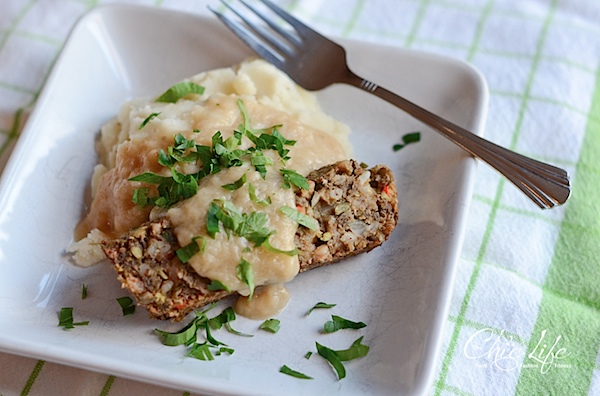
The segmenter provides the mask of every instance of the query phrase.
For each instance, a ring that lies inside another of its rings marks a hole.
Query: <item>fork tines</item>
[[[213,13],[247,45],[259,55],[277,66],[281,64],[287,58],[294,55],[297,47],[301,45],[303,39],[310,35],[313,31],[305,25],[268,0],[259,0],[265,7],[261,10],[244,0],[236,0],[243,5],[220,0],[237,18],[235,19],[228,15],[210,8]],[[287,28],[282,27],[283,22],[287,22]],[[273,21],[278,16],[278,22]]]

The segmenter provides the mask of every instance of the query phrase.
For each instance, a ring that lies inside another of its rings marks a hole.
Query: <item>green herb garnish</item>
[[[402,137],[402,144],[397,144],[393,145],[393,151],[398,151],[403,148],[407,145],[413,143],[419,142],[421,137],[420,132],[414,132],[406,134]]]
[[[260,329],[268,331],[272,333],[276,333],[279,331],[280,327],[280,321],[277,319],[267,319],[269,320],[265,320],[260,326]]]
[[[275,232],[267,228],[268,221],[267,214],[260,212],[242,213],[231,201],[225,200],[214,200],[209,206],[207,216],[207,223],[206,225],[208,234],[213,238],[217,235],[215,234],[220,231],[219,224],[222,224],[223,228],[228,234],[232,233],[235,236],[245,238],[256,246],[268,245],[268,238]]]
[[[217,232],[219,232],[219,220],[217,215],[221,210],[220,206],[214,201],[209,204],[208,212],[207,210],[206,228],[208,234],[211,238],[215,238]]]
[[[155,328],[155,333],[160,336],[164,345],[173,346],[184,345],[188,350],[186,356],[195,358],[201,360],[214,360],[214,356],[218,356],[224,353],[232,355],[234,350],[222,342],[216,340],[212,334],[211,329],[219,329],[224,325],[232,332],[236,334],[245,335],[234,330],[229,325],[231,321],[235,320],[235,314],[230,306],[216,317],[209,319],[207,314],[217,303],[213,303],[208,309],[201,312],[196,312],[196,317],[181,329],[175,332],[166,332]],[[197,341],[201,331],[204,331],[204,341]]]
[[[77,326],[81,326],[88,325],[89,321],[78,322],[74,322],[73,315],[73,307],[62,307],[59,313],[59,321],[58,326],[62,326],[65,329],[71,329]]]
[[[156,113],[153,113],[151,114],[139,125],[138,130],[140,130],[149,122],[153,119],[157,117],[157,116],[161,114],[160,112]]]
[[[251,263],[242,258],[240,263],[237,267],[237,275],[240,280],[249,287],[250,291],[248,297],[249,301],[253,296],[255,287],[253,274],[252,267]]]
[[[313,378],[307,375],[300,372],[294,370],[285,365],[284,365],[278,370],[282,373],[289,375],[296,378],[303,379],[313,379]]]
[[[336,372],[339,380],[343,379],[347,373],[342,362],[351,360],[366,356],[369,351],[369,346],[362,344],[362,336],[356,340],[355,340],[349,348],[344,350],[333,350],[316,342],[318,354],[328,361]]]
[[[346,375],[346,371],[344,366],[343,366],[342,362],[335,352],[335,351],[316,342],[317,353],[329,362],[335,371],[339,380],[343,379]]]
[[[265,249],[274,253],[283,254],[290,256],[294,256],[299,254],[299,249],[295,248],[290,250],[282,250],[274,247],[270,244],[268,240],[267,240],[262,243],[262,245]]]
[[[206,314],[217,304],[213,303],[208,309],[196,314],[197,316],[180,330],[173,332],[169,332],[158,329],[154,329],[156,334],[161,337],[162,343],[167,346],[190,345],[196,341],[196,333],[198,330],[198,325],[204,321],[208,321]]]
[[[248,183],[248,190],[251,201],[261,205],[269,205],[271,204],[271,200],[270,196],[266,196],[268,197],[264,200],[262,200],[258,199],[254,185],[252,183]]]
[[[253,335],[244,333],[234,330],[231,326],[231,322],[236,319],[236,315],[232,307],[227,307],[222,313],[217,316],[213,318],[209,319],[209,324],[211,328],[215,329],[219,329],[223,326],[230,332],[240,336],[253,337]]]
[[[367,355],[369,351],[369,346],[362,344],[363,336],[354,341],[352,345],[348,349],[344,350],[336,350],[335,352],[338,357],[341,361],[349,361],[358,358],[363,357]]]
[[[176,250],[176,254],[182,263],[187,263],[196,253],[204,251],[206,243],[205,239],[200,236],[195,236],[189,244]]]
[[[300,174],[293,170],[287,169],[280,169],[283,176],[284,182],[283,187],[289,189],[293,185],[299,188],[306,190],[310,188],[309,184],[306,178]]]
[[[208,290],[213,291],[221,291],[221,290],[229,292],[230,291],[228,287],[221,282],[217,280],[211,280],[211,283],[207,286]]]
[[[88,288],[86,284],[82,284],[81,294],[81,298],[82,300],[87,298],[87,294]]]
[[[134,314],[136,306],[132,298],[128,296],[124,296],[124,297],[119,298],[116,300],[120,306],[122,310],[123,316],[131,315]]]
[[[158,195],[150,197],[148,188],[142,187],[134,190],[132,201],[141,207],[150,206],[169,207],[196,194],[198,190],[198,182],[206,176],[217,173],[222,169],[241,165],[245,162],[249,162],[262,177],[266,177],[267,167],[273,164],[273,159],[265,154],[262,150],[276,150],[284,163],[289,158],[286,154],[290,151],[284,147],[293,145],[296,141],[286,139],[273,127],[261,130],[252,130],[245,108],[241,100],[237,102],[244,117],[244,123],[226,140],[218,130],[211,138],[211,146],[196,145],[194,140],[185,138],[181,133],[174,136],[174,144],[165,150],[160,150],[158,156],[158,163],[170,170],[171,176],[162,176],[149,171],[133,177],[128,180],[157,185]],[[192,83],[181,83],[176,85],[158,99],[165,97],[165,101],[175,101],[183,95],[190,93],[199,93],[199,86]],[[200,168],[198,172],[191,174],[182,174],[175,168],[182,163],[197,163]],[[240,149],[243,136],[247,136],[256,146],[246,149]],[[285,183],[289,184],[302,183],[297,177],[288,175]],[[223,188],[236,189],[245,183],[241,179]],[[272,133],[267,133],[270,128]]]
[[[319,227],[317,221],[313,218],[293,208],[286,206],[284,206],[279,209],[283,214],[287,216],[294,221],[295,221],[301,225],[306,227],[314,231],[317,231]]]
[[[266,178],[267,166],[273,165],[273,160],[269,157],[264,154],[261,150],[256,150],[258,151],[253,151],[250,157],[250,163],[254,166],[256,171],[260,174],[263,179]]]
[[[168,332],[157,329],[155,329],[155,333],[161,337],[164,345],[169,346],[188,345],[191,341],[195,341],[196,337],[196,333],[198,329],[196,320],[192,320],[191,322],[177,332]]]
[[[307,360],[311,358],[309,357],[311,357],[313,353],[312,351],[308,351],[304,356]]]
[[[218,356],[224,353],[231,355],[234,353],[234,349],[222,346],[214,353]]]
[[[176,84],[171,87],[155,100],[157,102],[172,103],[176,102],[183,97],[189,94],[204,94],[204,87],[198,85],[192,82],[181,82]]]
[[[245,172],[238,180],[232,183],[222,185],[223,188],[227,190],[232,191],[236,190],[243,186],[246,182],[247,178]]]
[[[180,201],[195,195],[198,190],[198,183],[194,175],[185,175],[180,173],[173,168],[171,168],[172,177],[166,177],[155,174],[151,172],[147,172],[133,177],[128,180],[133,181],[142,182],[152,184],[157,184],[159,195],[156,197],[149,197],[147,188],[135,189],[132,200],[140,206],[155,205],[161,207],[168,207]]]
[[[243,131],[243,132],[247,132],[253,135],[257,135],[265,132],[275,127],[260,129],[255,129],[251,127],[251,121],[244,103],[243,103],[242,99],[238,99],[237,102],[238,107],[242,115],[243,121],[243,125],[240,125],[239,129]]]
[[[142,208],[151,205],[152,200],[149,197],[149,189],[147,188],[139,188],[134,190],[132,197],[132,202],[136,204],[138,207]]]
[[[210,349],[210,345],[206,342],[200,344],[197,343],[193,345],[189,351],[186,356],[190,356],[200,360],[214,360],[214,357]]]
[[[358,329],[366,327],[366,324],[362,322],[354,322],[336,315],[332,315],[332,321],[327,321],[324,325],[324,329],[325,333],[332,333],[342,329]]]
[[[330,304],[323,302],[319,302],[313,306],[306,314],[307,316],[311,314],[313,310],[318,309],[327,309],[332,308],[336,306],[336,304]]]

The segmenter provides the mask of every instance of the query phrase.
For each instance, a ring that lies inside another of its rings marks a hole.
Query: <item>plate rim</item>
[[[143,8],[147,12],[185,15],[200,19],[212,20],[205,15],[169,9],[161,9],[144,5],[122,4],[109,4],[96,7],[82,15],[73,27],[54,65],[31,114],[25,125],[0,177],[0,203],[9,193],[8,189],[22,162],[26,147],[34,136],[32,124],[43,112],[44,105],[54,88],[54,82],[65,61],[65,56],[71,49],[75,36],[91,18],[122,9],[134,10]],[[462,179],[465,184],[461,190],[463,203],[459,209],[455,220],[463,225],[457,228],[456,243],[452,244],[453,250],[451,268],[446,268],[452,278],[445,283],[445,295],[439,298],[445,302],[441,315],[444,319],[437,322],[436,337],[434,351],[438,356],[441,348],[443,330],[449,309],[455,274],[465,235],[468,210],[471,202],[475,176],[476,161],[468,159]],[[489,95],[485,78],[475,67],[464,61],[424,51],[408,49],[340,38],[339,42],[350,43],[409,53],[436,62],[444,62],[468,71],[479,88],[480,98],[478,102],[480,107],[472,121],[476,125],[475,132],[482,136],[487,114]],[[80,358],[60,359],[51,347],[32,353],[31,345],[19,345],[18,341],[0,334],[0,347],[1,351],[34,358],[41,358],[61,364],[111,374],[109,369],[110,362],[101,365],[82,362]],[[153,376],[133,372],[128,374],[129,378],[162,386],[181,387],[179,380],[173,381],[156,380]],[[420,393],[424,392],[430,387],[435,368],[435,356],[426,373],[421,376],[422,381]],[[223,392],[222,388],[215,388],[205,383],[200,391]],[[229,391],[242,390],[236,385],[228,382]]]

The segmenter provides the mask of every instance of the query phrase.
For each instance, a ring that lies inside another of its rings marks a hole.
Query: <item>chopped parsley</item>
[[[197,359],[202,360],[214,360],[214,357],[210,349],[211,345],[207,342],[199,344],[193,344],[190,350],[186,356],[191,356]]]
[[[81,298],[82,300],[87,298],[87,296],[88,286],[86,284],[82,284],[81,293]]]
[[[256,189],[252,183],[248,183],[248,187],[249,197],[252,202],[262,205],[266,206],[271,204],[271,200],[270,196],[267,196],[265,200],[261,200],[257,197],[256,193]]]
[[[276,333],[279,331],[280,327],[280,321],[277,319],[272,318],[272,319],[265,320],[260,326],[260,329],[268,331],[272,333]]]
[[[250,156],[250,162],[254,167],[256,171],[260,174],[263,179],[266,178],[267,166],[273,165],[273,160],[269,157],[265,155],[263,151],[259,150],[252,152]]]
[[[299,253],[298,249],[293,249],[288,251],[275,248],[268,242],[268,238],[276,232],[267,228],[268,220],[267,215],[263,212],[256,211],[248,213],[243,212],[230,201],[221,199],[217,199],[212,201],[207,210],[206,225],[206,229],[208,234],[211,238],[215,238],[217,233],[221,231],[221,225],[226,234],[244,238],[250,242],[256,247],[262,246],[269,251],[293,256]]]
[[[243,283],[247,285],[250,291],[248,297],[249,301],[253,297],[255,286],[254,281],[254,277],[252,268],[252,264],[243,258],[242,258],[240,262],[237,267],[237,276]]]
[[[74,328],[76,326],[84,326],[89,324],[89,321],[74,322],[73,315],[73,307],[62,307],[59,313],[59,321],[58,326],[62,326],[65,330]]]
[[[420,132],[411,132],[413,133],[408,133],[402,136],[402,143],[393,145],[393,151],[398,151],[405,147],[407,145],[413,143],[419,142],[421,137]]]
[[[162,113],[158,112],[158,113],[154,113],[150,114],[147,118],[143,120],[143,122],[139,125],[138,130],[140,130],[148,123]]]
[[[319,227],[317,222],[314,218],[307,215],[293,208],[286,206],[284,206],[279,209],[283,214],[287,216],[294,221],[295,221],[301,225],[306,227],[314,231],[317,231]]]
[[[208,290],[213,291],[221,291],[221,290],[229,292],[230,291],[228,287],[221,282],[217,280],[211,280],[211,283],[207,286]]]
[[[316,345],[318,354],[327,360],[335,371],[339,380],[343,379],[347,373],[342,362],[351,360],[366,356],[369,351],[369,346],[362,344],[362,336],[354,341],[352,345],[348,349],[342,350],[333,350],[318,343]]]
[[[363,357],[367,355],[369,351],[369,346],[362,344],[363,335],[353,342],[353,343],[348,349],[342,350],[336,350],[335,353],[341,361],[349,361],[358,358]]]
[[[354,322],[336,315],[332,315],[332,321],[327,321],[324,325],[324,329],[325,333],[332,333],[344,329],[358,329],[366,327],[366,324],[362,322]]]
[[[293,185],[301,189],[308,190],[310,187],[308,182],[306,178],[293,170],[287,169],[281,169],[281,173],[283,174],[284,184],[284,188],[289,188]]]
[[[164,176],[150,172],[146,172],[128,179],[132,181],[157,185],[157,196],[150,196],[148,188],[143,186],[134,190],[132,201],[141,207],[150,206],[169,207],[196,194],[198,190],[198,182],[208,175],[218,173],[222,169],[249,163],[265,179],[268,167],[274,163],[272,158],[265,154],[264,150],[275,150],[283,162],[289,159],[287,146],[295,145],[295,141],[286,139],[275,127],[259,130],[252,129],[243,102],[239,100],[238,105],[245,121],[226,140],[218,130],[211,138],[211,146],[197,145],[193,139],[188,139],[181,134],[174,135],[174,143],[165,150],[160,150],[158,157],[158,163],[170,171],[170,176]],[[284,184],[289,185],[293,184],[299,186],[308,184],[302,182],[303,177],[292,171],[285,171],[284,176]],[[199,169],[196,173],[184,174],[178,170],[179,164],[194,163],[198,165]],[[241,187],[246,181],[240,180],[222,187],[229,189],[235,189]],[[255,145],[246,149],[241,148],[242,140],[245,135]],[[175,89],[179,84],[171,88],[179,93],[188,92],[185,86]],[[173,94],[174,102],[177,95]],[[150,122],[150,116],[146,122]]]
[[[313,310],[318,309],[328,309],[332,308],[336,306],[336,304],[330,304],[323,302],[319,302],[313,306],[306,314],[307,316],[311,314]]]
[[[327,347],[322,345],[317,342],[316,346],[318,354],[328,361],[332,367],[335,371],[339,380],[343,379],[346,375],[346,371],[344,366],[340,358],[336,355],[335,351]]]
[[[313,379],[313,378],[307,375],[300,372],[294,370],[285,365],[283,365],[280,369],[279,371],[284,374],[286,374],[296,378],[303,379]]]
[[[214,360],[214,356],[218,356],[222,354],[233,354],[234,350],[214,337],[211,330],[217,330],[224,326],[231,332],[238,335],[247,336],[252,336],[235,331],[231,328],[230,323],[236,319],[235,313],[231,307],[224,310],[221,314],[209,319],[207,315],[210,310],[217,304],[213,303],[209,308],[201,312],[196,312],[196,317],[183,327],[175,332],[171,332],[155,329],[155,333],[159,336],[163,344],[167,346],[185,346],[187,350],[186,356],[195,358],[201,360]]]
[[[235,320],[236,316],[235,312],[232,307],[227,307],[222,313],[217,316],[213,318],[209,319],[209,326],[213,329],[219,329],[224,326],[228,331],[237,335],[248,337],[253,337],[253,335],[239,332],[240,331],[234,330],[231,326],[231,322]]]
[[[232,191],[236,190],[243,186],[246,183],[247,179],[246,173],[244,173],[237,181],[228,184],[222,185],[223,188],[227,190]]]
[[[251,121],[244,103],[243,103],[242,99],[238,99],[237,104],[240,111],[242,115],[243,120],[243,124],[239,126],[239,129],[245,133],[250,133],[248,134],[256,135],[267,132],[268,130],[273,129],[280,125],[276,125],[269,128],[259,129],[254,129],[251,125]]]
[[[122,310],[123,316],[126,316],[134,314],[136,306],[134,302],[131,297],[127,296],[122,297],[116,300],[120,306]]]
[[[182,263],[186,263],[190,260],[192,256],[199,252],[203,252],[205,247],[206,243],[205,239],[200,236],[196,236],[192,238],[190,243],[185,246],[180,248],[176,250],[176,254]]]
[[[204,87],[201,86],[192,82],[179,82],[171,87],[156,99],[156,102],[172,103],[176,103],[180,99],[189,94],[204,94]]]
[[[256,246],[262,246],[274,232],[267,227],[268,221],[267,215],[263,212],[254,211],[249,213],[241,212],[231,201],[225,200],[214,200],[209,206],[207,214],[207,223],[206,225],[208,234],[213,238],[220,229],[219,224],[221,224],[225,232],[231,233],[235,236],[245,238]]]
[[[261,245],[266,249],[274,253],[283,254],[290,256],[294,256],[299,254],[299,249],[295,248],[290,250],[284,250],[278,249],[269,244],[271,243],[267,240]]]

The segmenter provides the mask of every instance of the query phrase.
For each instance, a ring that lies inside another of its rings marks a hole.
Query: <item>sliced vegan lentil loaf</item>
[[[310,188],[306,190],[298,189],[296,193],[296,208],[301,212],[315,219],[318,223],[318,229],[314,231],[299,224],[295,237],[296,246],[299,250],[300,272],[332,263],[357,254],[367,252],[380,245],[390,236],[398,221],[398,199],[393,174],[387,166],[379,165],[369,169],[353,160],[344,160],[312,172],[307,177]],[[181,262],[176,253],[180,249],[167,216],[147,223],[119,238],[103,242],[103,250],[114,265],[123,288],[127,288],[137,300],[138,305],[145,307],[150,317],[163,320],[182,321],[191,311],[233,294],[227,291],[209,289],[210,280],[199,275],[189,266]]]

